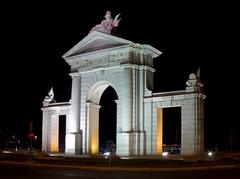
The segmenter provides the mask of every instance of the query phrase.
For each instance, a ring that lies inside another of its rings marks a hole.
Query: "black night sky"
[[[207,96],[205,106],[205,146],[218,144],[220,150],[228,150],[231,139],[233,149],[240,150],[240,120],[238,112],[239,88],[238,72],[239,68],[237,54],[239,43],[238,37],[239,33],[237,10],[233,4],[218,3],[188,2],[174,2],[164,3],[160,1],[137,1],[134,5],[126,4],[122,1],[102,1],[97,3],[85,1],[67,1],[52,3],[43,1],[24,3],[18,1],[1,4],[1,34],[1,104],[1,119],[0,130],[9,132],[19,136],[25,136],[29,129],[29,122],[33,120],[33,131],[41,137],[41,110],[42,102],[49,89],[54,86],[55,98],[58,102],[63,101],[69,101],[71,88],[70,68],[61,56],[87,35],[89,31],[94,25],[99,24],[104,17],[106,11],[110,10],[114,15],[121,13],[121,22],[116,32],[119,36],[137,43],[148,44],[160,50],[164,53],[155,60],[155,87],[154,92],[180,90],[185,88],[185,83],[190,73],[195,72],[201,66],[201,79],[204,84],[204,91]]]

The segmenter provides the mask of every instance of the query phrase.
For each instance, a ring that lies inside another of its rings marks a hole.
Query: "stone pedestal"
[[[82,144],[82,137],[81,133],[74,133],[70,134],[66,134],[66,138],[64,139],[66,139],[65,148],[65,153],[70,154],[81,154],[82,152],[81,148]]]
[[[134,151],[134,139],[135,135],[132,133],[120,133],[118,134],[117,135],[117,143],[116,147],[117,149],[116,154],[120,156],[129,156],[133,155]]]
[[[117,136],[117,152],[116,154],[120,156],[133,156],[144,155],[145,153],[145,143],[146,137],[144,132],[132,132],[126,133],[122,132],[124,133],[118,133]]]

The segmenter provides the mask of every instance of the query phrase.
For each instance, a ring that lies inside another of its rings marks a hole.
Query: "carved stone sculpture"
[[[109,34],[112,34],[113,29],[117,27],[121,19],[119,19],[120,14],[116,15],[114,19],[111,18],[111,12],[109,11],[107,11],[105,16],[105,20],[102,21],[101,24],[99,24],[93,27],[90,31],[90,33],[93,31],[97,31]]]
[[[44,106],[49,105],[47,104],[52,103],[56,102],[54,98],[53,86],[49,91],[47,97],[46,95],[43,102]]]
[[[194,90],[192,91],[202,92],[202,87],[204,86],[203,84],[200,80],[200,68],[199,68],[196,73],[197,74],[192,73],[189,75],[189,79],[186,83],[187,90],[189,91]]]

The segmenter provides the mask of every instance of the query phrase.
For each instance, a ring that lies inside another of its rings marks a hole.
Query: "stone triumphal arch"
[[[65,153],[70,154],[99,154],[99,118],[100,100],[104,91],[110,86],[115,90],[118,98],[115,102],[117,106],[116,133],[116,154],[129,156],[136,155],[160,155],[163,149],[162,134],[163,127],[162,118],[162,112],[165,107],[181,107],[181,155],[198,155],[202,153],[204,149],[204,142],[203,138],[204,130],[204,117],[203,113],[204,101],[205,96],[202,91],[202,84],[199,78],[199,73],[195,74],[190,74],[184,90],[159,93],[153,93],[153,75],[155,70],[153,67],[153,60],[161,54],[161,52],[149,45],[138,44],[100,31],[93,31],[66,53],[62,56],[71,67],[72,87],[70,102],[58,103],[54,101],[53,97],[46,96],[43,107],[42,151],[49,152],[59,152],[59,115],[66,115],[65,144]]]

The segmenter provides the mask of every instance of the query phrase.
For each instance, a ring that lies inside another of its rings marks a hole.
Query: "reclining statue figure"
[[[95,26],[91,29],[89,33],[94,32],[92,31],[97,31],[109,34],[112,34],[112,30],[117,27],[121,19],[119,19],[120,14],[116,15],[114,19],[111,18],[111,12],[109,11],[107,11],[105,16],[105,20],[102,21],[101,24],[99,24]]]

